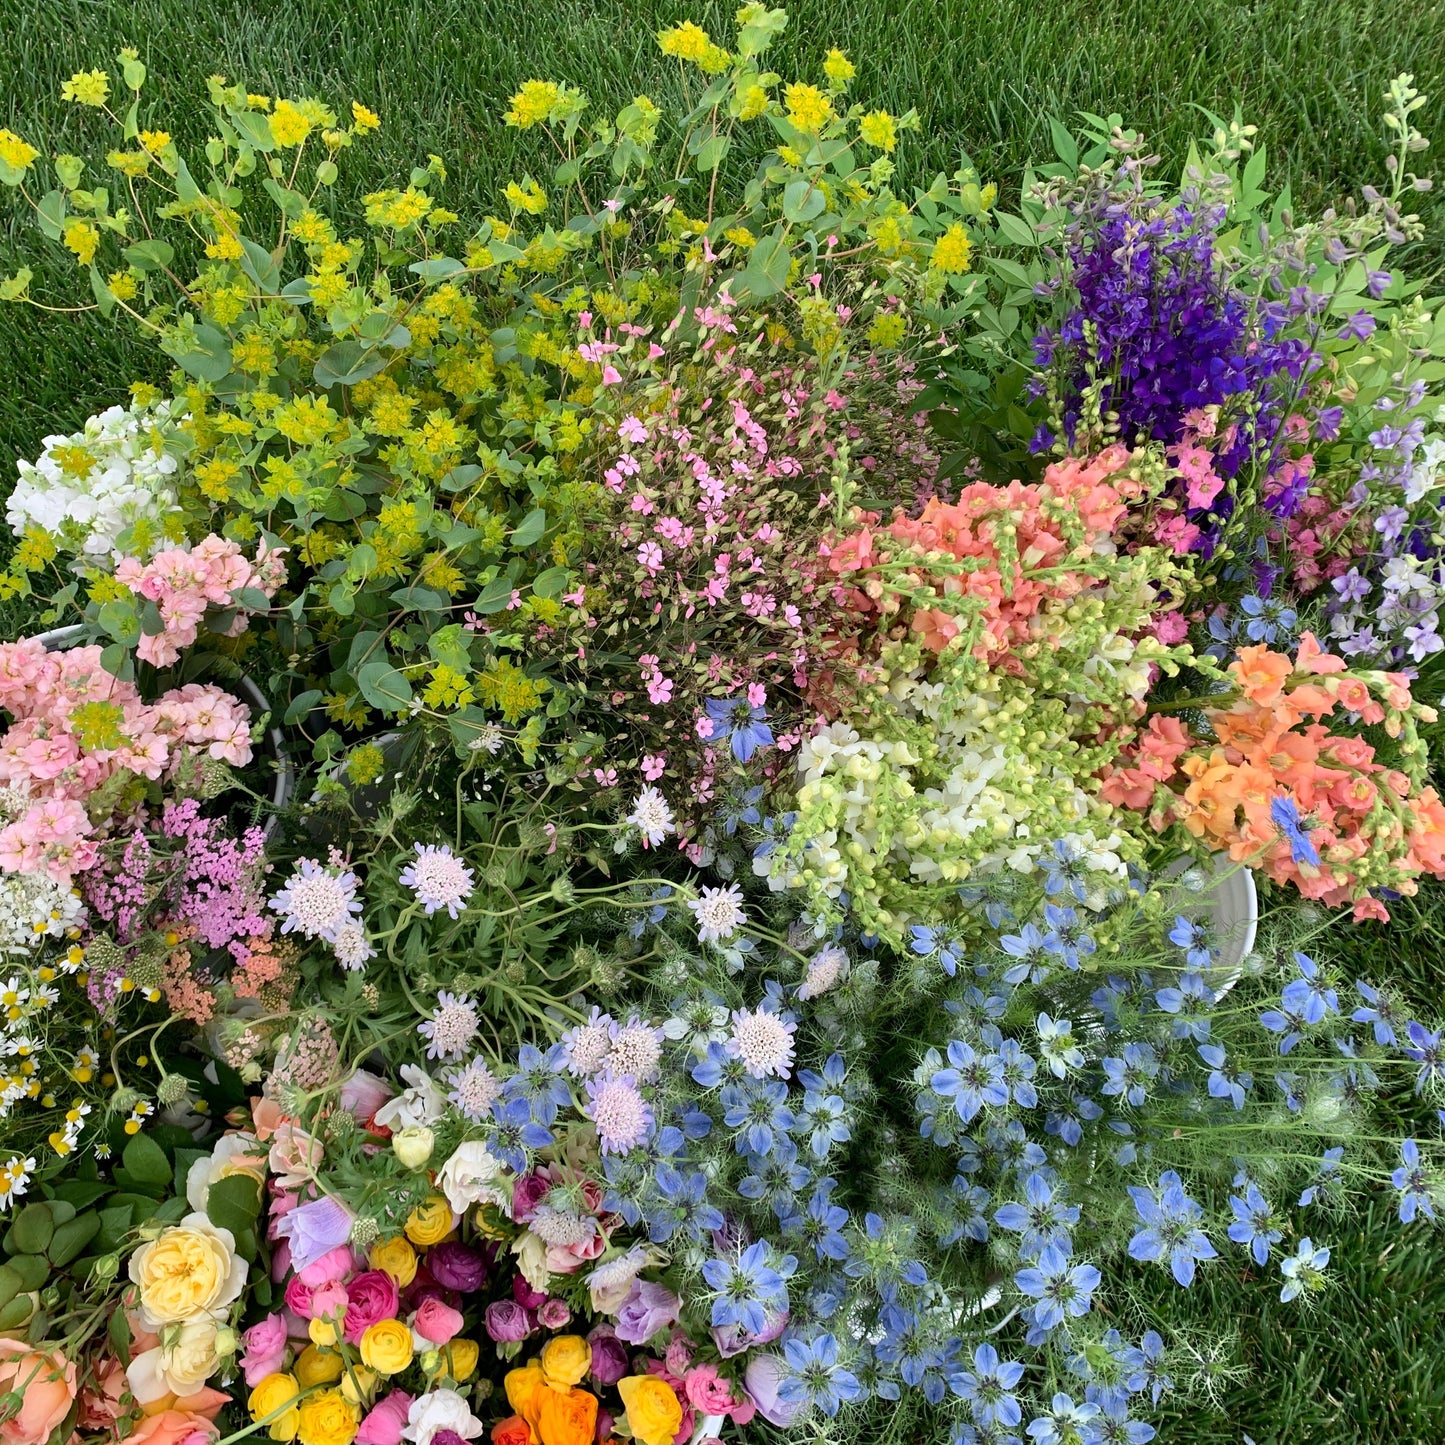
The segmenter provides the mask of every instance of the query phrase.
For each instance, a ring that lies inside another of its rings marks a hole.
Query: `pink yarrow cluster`
[[[109,820],[92,819],[86,802],[110,779],[125,771],[154,781],[163,777],[187,748],[239,766],[251,760],[250,708],[219,688],[194,683],[164,694],[154,705],[143,702],[134,684],[116,679],[101,665],[101,648],[92,645],[51,654],[37,637],[0,645],[0,703],[15,719],[0,741],[0,783],[26,794],[32,800],[24,815],[0,830],[0,867],[11,872],[46,872],[66,887],[76,874],[92,868]]]
[[[147,563],[127,557],[117,565],[115,577],[133,593],[156,604],[164,630],[155,634],[143,633],[137,645],[137,656],[158,667],[176,663],[182,650],[195,642],[206,611],[237,606],[235,617],[221,634],[234,637],[248,628],[247,608],[236,605],[235,595],[246,590],[260,592],[269,600],[284,578],[283,549],[268,550],[263,541],[254,562],[245,557],[237,543],[210,534],[192,548],[172,548],[159,553]]]

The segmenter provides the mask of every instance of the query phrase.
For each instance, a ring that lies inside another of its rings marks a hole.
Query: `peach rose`
[[[7,1445],[44,1445],[53,1430],[64,1420],[76,1398],[77,1376],[75,1365],[66,1361],[60,1353],[40,1354],[27,1344],[8,1339],[0,1339],[0,1394],[15,1393],[21,1398],[17,1415],[0,1425],[0,1439]]]
[[[207,1445],[219,1435],[219,1427],[203,1416],[180,1410],[169,1410],[144,1418],[127,1438],[127,1445]]]

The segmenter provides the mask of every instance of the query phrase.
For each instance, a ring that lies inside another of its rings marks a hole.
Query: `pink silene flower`
[[[637,550],[638,561],[650,574],[654,575],[662,569],[664,558],[660,545],[652,541],[648,541],[641,544]]]
[[[631,445],[639,445],[648,439],[647,427],[636,415],[628,414],[618,426],[618,435]]]
[[[747,700],[750,707],[762,707],[766,705],[766,687],[760,683],[752,683],[747,687],[746,694]]]
[[[666,770],[666,754],[648,754],[643,756],[640,762],[640,769],[646,779],[650,782],[656,781]]]
[[[654,503],[643,492],[637,492],[631,499],[631,510],[644,516],[649,515],[654,511]]]

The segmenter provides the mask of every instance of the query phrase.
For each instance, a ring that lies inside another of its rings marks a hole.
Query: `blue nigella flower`
[[[789,1254],[775,1263],[767,1241],[757,1241],[741,1251],[735,1260],[719,1258],[708,1259],[702,1266],[703,1279],[717,1295],[712,1304],[711,1323],[716,1327],[738,1326],[750,1333],[759,1334],[765,1330],[768,1312],[779,1313],[788,1309],[787,1279],[796,1269],[796,1259]]]
[[[1430,1032],[1417,1022],[1412,1020],[1408,1023],[1407,1032],[1411,1042],[1403,1051],[1405,1055],[1422,1066],[1416,1080],[1415,1093],[1421,1092],[1428,1083],[1445,1079],[1445,1050],[1442,1046],[1442,1036],[1445,1030]]]
[[[859,1399],[863,1392],[857,1377],[839,1363],[837,1343],[833,1335],[824,1333],[806,1341],[795,1336],[783,1341],[784,1356],[789,1372],[779,1387],[779,1398],[805,1407],[814,1405],[830,1418],[836,1416],[841,1404]]]
[[[1082,1437],[1082,1445],[1145,1445],[1156,1437],[1154,1426],[1129,1416],[1127,1400],[1100,1397],[1102,1413],[1089,1422]]]
[[[1024,1180],[1025,1203],[1009,1202],[1000,1207],[994,1214],[994,1220],[1002,1228],[1021,1234],[1019,1250],[1022,1257],[1031,1258],[1050,1246],[1058,1246],[1067,1251],[1070,1244],[1070,1229],[1080,1218],[1080,1206],[1066,1204],[1061,1194],[1056,1193],[1053,1183],[1041,1172],[1033,1171]]]
[[[723,735],[722,728],[730,739],[731,752],[736,761],[748,763],[758,748],[773,745],[776,739],[766,721],[766,708],[750,704],[744,694],[728,699],[707,699],[704,704],[705,710],[714,725],[712,740],[718,740]]]
[[[925,957],[937,957],[946,974],[953,978],[964,955],[962,942],[957,939],[952,929],[945,927],[933,927],[913,925],[911,929],[911,948],[915,954]]]
[[[956,1040],[949,1042],[947,1053],[950,1067],[936,1072],[930,1081],[930,1088],[939,1096],[953,1099],[955,1108],[962,1122],[970,1123],[986,1104],[1001,1107],[1009,1102],[1009,1091],[1003,1077],[1003,1061],[996,1055],[979,1056],[967,1042]]]
[[[1159,1065],[1153,1049],[1146,1042],[1130,1042],[1124,1046],[1121,1058],[1106,1057],[1101,1060],[1107,1078],[1101,1092],[1107,1096],[1124,1096],[1129,1104],[1140,1108],[1146,1100],[1149,1083],[1159,1074]]]
[[[1129,1393],[1149,1392],[1156,1407],[1163,1395],[1174,1391],[1174,1380],[1162,1370],[1165,1351],[1163,1339],[1155,1330],[1148,1330],[1142,1336],[1138,1347],[1129,1346],[1123,1353],[1122,1360],[1130,1372],[1125,1383]]]
[[[1375,988],[1365,981],[1357,980],[1355,987],[1368,1006],[1355,1009],[1351,1016],[1353,1022],[1372,1024],[1375,1042],[1382,1046],[1392,1047],[1397,1043],[1396,1026],[1404,1022],[1400,1012],[1400,1006],[1388,990]]]
[[[1316,1181],[1303,1191],[1298,1202],[1298,1207],[1307,1207],[1313,1204],[1321,1189],[1337,1181],[1340,1176],[1340,1165],[1344,1151],[1343,1146],[1337,1146],[1326,1151],[1321,1160]]]
[[[1016,1272],[1014,1279],[1021,1292],[1039,1301],[1033,1307],[1033,1319],[1046,1333],[1061,1324],[1066,1317],[1081,1317],[1090,1311],[1092,1294],[1102,1280],[1099,1270],[1091,1264],[1072,1264],[1067,1254],[1055,1244],[1048,1244],[1041,1251],[1036,1265]]]
[[[738,1132],[734,1141],[737,1152],[765,1156],[773,1149],[775,1138],[786,1135],[795,1127],[796,1117],[787,1106],[788,1090],[784,1083],[777,1079],[747,1080],[740,1084],[727,1086],[720,1097],[725,1108],[724,1124]]]
[[[1231,1195],[1229,1202],[1236,1219],[1228,1226],[1227,1234],[1232,1241],[1247,1246],[1256,1264],[1262,1266],[1267,1265],[1272,1246],[1284,1236],[1278,1227],[1274,1213],[1255,1183],[1250,1182],[1243,1198]]]
[[[1271,819],[1289,843],[1293,862],[1297,865],[1317,867],[1321,864],[1317,849],[1311,841],[1295,801],[1288,796],[1280,795],[1273,799],[1270,806]]]
[[[1249,1072],[1236,1070],[1227,1063],[1225,1051],[1220,1045],[1207,1044],[1199,1046],[1197,1051],[1203,1061],[1211,1070],[1207,1083],[1208,1092],[1211,1097],[1231,1100],[1236,1110],[1243,1110],[1246,1092],[1252,1087],[1253,1079]]]
[[[1034,1418],[1025,1429],[1034,1445],[1071,1445],[1082,1439],[1082,1431],[1101,1410],[1098,1404],[1086,1401],[1076,1403],[1067,1393],[1055,1392],[1048,1413]]]
[[[1022,1420],[1021,1406],[1013,1393],[1025,1373],[1023,1364],[1015,1361],[1001,1361],[994,1346],[985,1342],[974,1349],[973,1370],[960,1371],[949,1382],[953,1392],[969,1402],[974,1420],[983,1428],[997,1423],[1007,1427],[1017,1426]]]
[[[1283,1259],[1280,1266],[1285,1282],[1280,1295],[1281,1302],[1289,1302],[1307,1290],[1317,1288],[1330,1258],[1330,1249],[1326,1247],[1314,1247],[1310,1237],[1305,1237],[1300,1240],[1296,1253]]]
[[[1282,1056],[1288,1054],[1302,1039],[1304,1030],[1308,1027],[1308,1022],[1302,1014],[1290,1009],[1263,1011],[1259,1016],[1259,1022],[1267,1029],[1282,1035],[1279,1045],[1279,1052]]]
[[[1067,892],[1078,901],[1084,900],[1089,892],[1084,866],[1085,859],[1082,850],[1072,840],[1058,840],[1053,845],[1051,853],[1042,855],[1038,860],[1039,866],[1046,871],[1045,892],[1053,897]]]
[[[757,805],[764,796],[765,789],[762,784],[747,789],[731,804],[723,811],[722,820],[725,834],[730,837],[735,836],[739,825],[746,824],[757,826],[761,821],[761,816]]]
[[[1305,954],[1296,951],[1292,957],[1301,977],[1292,980],[1282,989],[1281,1002],[1286,1011],[1298,1014],[1310,1025],[1318,1024],[1329,1014],[1340,1012],[1336,993],[1321,974],[1317,964]]]
[[[1187,1287],[1194,1282],[1197,1262],[1217,1257],[1217,1252],[1198,1225],[1203,1216],[1201,1207],[1184,1193],[1179,1175],[1173,1170],[1161,1174],[1157,1190],[1131,1186],[1127,1190],[1145,1227],[1131,1238],[1127,1249],[1131,1257],[1141,1261],[1156,1261],[1168,1258],[1172,1274],[1180,1285]]]
[[[1179,914],[1168,936],[1169,940],[1185,951],[1188,964],[1195,969],[1206,969],[1213,963],[1216,953],[1210,942],[1211,927],[1204,921],[1193,921]]]
[[[1070,970],[1078,970],[1080,957],[1092,955],[1096,950],[1096,943],[1080,923],[1075,909],[1045,903],[1045,921],[1051,930],[1044,938],[1044,949],[1059,956]]]
[[[1433,1205],[1432,1190],[1424,1170],[1416,1141],[1408,1137],[1401,1146],[1402,1165],[1392,1172],[1391,1182],[1399,1194],[1398,1208],[1400,1221],[1407,1224],[1413,1222],[1420,1211],[1432,1220],[1436,1217]]]
[[[530,1167],[529,1152],[547,1147],[555,1141],[549,1129],[534,1121],[532,1107],[525,1097],[513,1097],[494,1101],[492,1107],[493,1122],[486,1140],[488,1150],[517,1174],[525,1174]]]
[[[1018,934],[1004,935],[998,941],[1004,952],[1020,961],[1006,970],[1002,976],[1004,982],[1016,985],[1028,980],[1036,984],[1042,982],[1050,972],[1047,960],[1052,952],[1045,945],[1045,936],[1035,923],[1029,922],[1024,925]]]

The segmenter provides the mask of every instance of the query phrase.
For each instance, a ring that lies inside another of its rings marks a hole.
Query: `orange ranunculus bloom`
[[[542,1445],[592,1445],[599,1407],[597,1398],[589,1392],[573,1387],[564,1392],[549,1386],[540,1394],[538,1429]]]
[[[491,1435],[492,1445],[531,1445],[534,1438],[532,1428],[522,1416],[514,1414],[492,1426]]]

